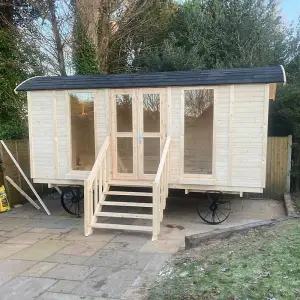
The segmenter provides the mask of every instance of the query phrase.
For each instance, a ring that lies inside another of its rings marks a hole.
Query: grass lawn
[[[156,282],[149,292],[146,300],[198,300],[202,299],[209,300],[217,299],[236,300],[256,299],[261,300],[291,300],[300,299],[300,220],[288,220],[269,227],[251,231],[245,236],[239,235],[217,242],[213,242],[203,247],[180,253],[175,258],[160,274]]]

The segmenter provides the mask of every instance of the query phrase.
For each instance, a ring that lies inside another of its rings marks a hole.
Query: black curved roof
[[[123,74],[99,75],[86,75],[64,76],[34,77],[27,80],[20,84],[15,91],[55,90],[82,89],[120,88],[149,87],[174,86],[190,86],[213,85],[241,84],[262,83],[280,83],[285,82],[285,72],[283,66],[266,66],[268,67],[227,69],[194,71],[174,72],[137,73]]]

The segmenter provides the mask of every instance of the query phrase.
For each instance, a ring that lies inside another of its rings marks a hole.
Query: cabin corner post
[[[92,218],[93,214],[92,209],[92,197],[90,197],[91,193],[91,188],[89,185],[89,180],[87,179],[85,180],[84,181],[84,232],[85,236],[89,236],[93,231],[91,225]]]

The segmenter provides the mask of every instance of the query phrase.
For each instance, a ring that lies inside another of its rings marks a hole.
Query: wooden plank
[[[118,186],[135,187],[151,187],[152,189],[152,181],[133,181],[135,180],[129,181],[115,180],[111,180],[108,182],[110,186]]]
[[[153,204],[151,203],[147,203],[129,202],[124,202],[106,201],[100,201],[99,203],[104,206],[113,206],[136,207],[153,207]]]
[[[37,205],[32,198],[31,198],[16,184],[9,176],[5,176],[6,180],[12,184],[10,185],[13,185],[21,194],[22,195],[36,208],[39,210],[40,208],[41,207]]]
[[[3,140],[1,140],[1,143],[11,158],[14,163],[25,180],[42,206],[48,215],[51,215],[50,211],[48,209],[40,197],[31,183],[18,163],[15,159],[11,152],[10,151],[7,147]]]
[[[290,185],[291,169],[291,165],[292,147],[292,135],[289,135],[288,138],[288,144],[287,163],[287,169],[286,186],[286,193],[290,193]]]
[[[233,150],[234,130],[234,85],[230,86],[230,96],[229,115],[228,142],[228,163],[227,182],[228,186],[231,186],[232,182],[232,154]]]
[[[152,197],[153,194],[152,193],[142,192],[132,192],[116,191],[107,191],[109,192],[104,192],[105,195],[114,195],[131,196],[135,196],[148,197]]]
[[[152,227],[148,226],[144,226],[128,225],[115,224],[101,223],[94,223],[90,226],[93,228],[104,229],[119,229],[124,230],[141,231],[150,232],[152,231]]]
[[[275,83],[270,83],[269,86],[269,100],[275,100],[276,96],[276,94],[277,84]]]
[[[105,216],[106,217],[126,218],[139,219],[153,219],[153,216],[150,214],[141,214],[123,213],[105,212],[96,212],[95,215],[99,217]]]
[[[163,152],[161,158],[157,173],[154,182],[158,183],[160,180],[163,169],[166,161],[167,153],[168,153],[171,140],[171,136],[168,136],[165,144]]]

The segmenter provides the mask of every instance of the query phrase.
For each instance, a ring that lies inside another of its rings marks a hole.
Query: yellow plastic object
[[[0,186],[0,212],[5,212],[10,210],[9,200],[8,202],[8,200],[6,191],[4,185]]]

